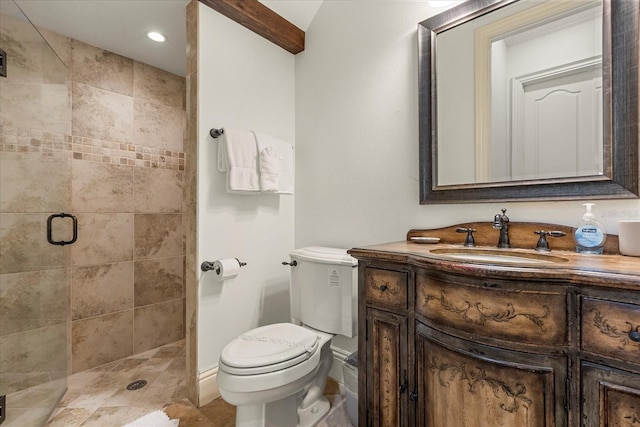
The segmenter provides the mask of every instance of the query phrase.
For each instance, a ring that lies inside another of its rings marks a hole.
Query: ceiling
[[[190,0],[16,0],[17,4],[34,24],[101,48],[154,66],[179,75],[185,76],[186,50],[186,25],[185,8]],[[259,0],[264,4],[304,31],[308,28],[323,0]],[[167,41],[163,43],[156,43],[146,38],[146,33],[152,30],[158,31],[166,35]],[[0,0],[3,4],[7,0]]]

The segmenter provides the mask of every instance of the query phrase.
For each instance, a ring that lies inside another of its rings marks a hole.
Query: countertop
[[[541,253],[531,249],[514,248],[504,249],[488,246],[475,246],[474,250],[488,250],[508,254],[516,253],[546,255],[560,257],[566,260],[561,262],[547,262],[539,264],[490,262],[461,259],[455,259],[444,254],[433,253],[434,250],[468,249],[461,244],[442,243],[426,244],[406,240],[353,248],[348,251],[354,258],[386,262],[405,263],[411,265],[436,268],[440,271],[505,278],[537,279],[547,281],[551,280],[573,284],[580,284],[611,288],[640,290],[640,257],[607,254],[599,255],[590,255],[562,250],[556,250]]]

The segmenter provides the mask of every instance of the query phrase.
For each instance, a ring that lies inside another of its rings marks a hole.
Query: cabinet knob
[[[640,332],[636,331],[630,331],[628,335],[631,340],[635,342],[640,342]]]
[[[379,290],[383,292],[386,291],[388,289],[387,285],[381,285],[379,289],[381,289]]]
[[[416,401],[418,397],[418,393],[414,391],[412,391],[409,395],[409,399],[412,401]]]

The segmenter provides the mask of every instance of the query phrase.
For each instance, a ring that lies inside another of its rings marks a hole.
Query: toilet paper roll
[[[214,270],[216,273],[216,278],[221,281],[222,281],[234,278],[239,274],[240,269],[240,265],[239,261],[235,258],[225,258],[218,260],[214,261]]]

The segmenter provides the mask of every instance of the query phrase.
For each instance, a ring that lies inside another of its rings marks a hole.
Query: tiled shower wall
[[[51,35],[49,39],[61,58],[69,60],[71,79],[71,135],[41,132],[37,123],[25,123],[24,117],[37,117],[36,114],[20,111],[18,99],[13,113],[22,117],[11,122],[16,126],[2,126],[2,150],[10,152],[39,152],[44,156],[66,156],[71,161],[70,211],[78,217],[78,241],[70,247],[71,372],[77,372],[184,338],[184,267],[182,221],[182,194],[184,169],[185,87],[184,78],[65,37]],[[43,170],[28,173],[48,173]]]
[[[64,147],[71,142],[70,86],[68,70],[36,30],[25,20],[12,17],[3,13],[0,17],[0,45],[8,54],[8,78],[0,78],[0,394],[8,394],[10,403],[12,393],[37,385],[46,399],[35,399],[30,412],[44,420],[66,387],[68,368],[69,284],[69,247],[51,246],[46,239],[45,226],[48,214],[67,211],[70,198],[70,159]],[[3,1],[3,8],[12,4]]]
[[[185,82],[183,78],[77,41],[71,40],[72,107],[72,180],[71,207],[79,219],[79,241],[71,247],[72,372],[76,372],[184,338],[184,310],[182,214],[182,186],[184,172]]]

